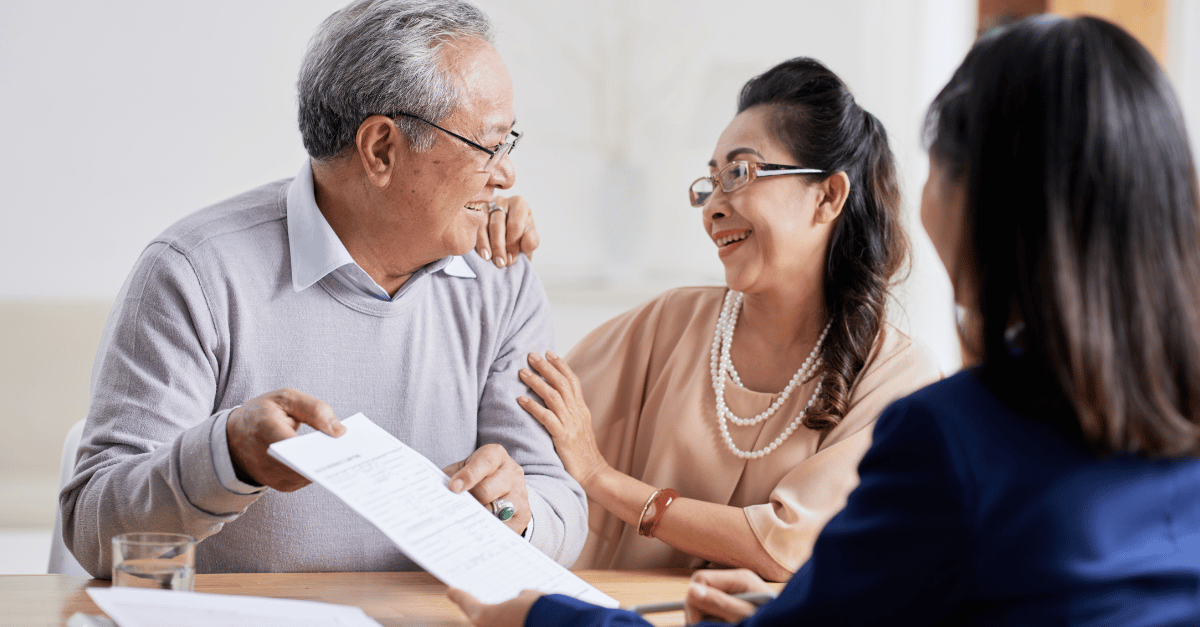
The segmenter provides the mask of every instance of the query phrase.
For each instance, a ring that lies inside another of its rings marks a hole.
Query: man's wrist
[[[214,422],[210,440],[212,450],[214,469],[220,482],[223,487],[233,493],[247,495],[259,493],[265,489],[262,485],[258,484],[248,477],[243,479],[244,473],[238,469],[229,447],[227,428],[229,418],[234,410],[230,410]]]
[[[238,462],[236,457],[230,452],[230,458],[236,479],[244,484],[258,488],[262,488],[263,485],[254,480],[244,469]]]

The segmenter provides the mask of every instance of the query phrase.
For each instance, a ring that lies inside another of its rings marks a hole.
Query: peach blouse
[[[928,350],[888,323],[852,389],[849,408],[842,422],[823,438],[820,433],[801,427],[781,446],[762,459],[744,460],[732,454],[719,436],[710,371],[710,347],[726,289],[718,286],[673,289],[593,330],[566,356],[581,381],[602,455],[615,469],[655,486],[675,488],[684,497],[743,508],[749,524],[769,555],[792,572],[806,561],[821,527],[839,510],[858,482],[856,467],[871,443],[872,424],[888,403],[942,377]],[[705,566],[704,560],[675,549],[660,541],[639,536],[634,525],[629,525],[591,501],[588,540],[574,568],[627,569]],[[776,414],[755,426],[728,425],[740,450],[759,450],[778,436],[808,402],[816,383],[816,377],[797,388]],[[736,415],[749,418],[765,410],[778,395],[747,390],[726,379],[726,402]]]

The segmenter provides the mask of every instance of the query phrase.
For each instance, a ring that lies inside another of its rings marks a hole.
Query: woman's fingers
[[[556,413],[560,413],[566,409],[564,403],[563,398],[557,389],[553,387],[551,383],[526,368],[519,370],[519,377],[540,397],[541,397],[547,408]]]
[[[773,588],[748,569],[715,569],[695,571],[692,576],[688,591],[686,616],[689,623],[698,622],[711,615],[727,622],[737,623],[757,611],[756,607],[750,603],[731,595],[746,592],[774,592]]]
[[[563,396],[573,396],[577,388],[572,385],[572,381],[565,375],[555,363],[535,353],[530,353],[528,360],[530,365],[544,378],[547,383]],[[546,354],[552,356],[563,368],[567,368],[565,362],[551,351]]]
[[[488,228],[486,225],[477,231],[477,241],[475,249],[477,253],[486,261],[490,261],[492,256],[490,249],[490,240],[488,234]]]
[[[552,352],[547,354],[557,365],[536,354],[529,354],[529,362],[538,372],[525,368],[520,370],[520,378],[543,400],[545,407],[540,406],[530,399],[522,397],[518,399],[520,405],[546,427],[554,442],[555,448],[566,469],[586,490],[593,478],[600,475],[607,464],[597,447],[590,414],[577,379],[563,360]]]
[[[487,229],[490,242],[490,252],[493,262],[497,267],[502,268],[511,263],[505,248],[507,229],[507,210],[489,210]],[[504,206],[503,200],[497,197],[496,202],[497,206]]]
[[[563,433],[563,428],[562,423],[557,414],[527,397],[522,396],[517,399],[518,404],[529,413],[541,424],[545,427],[551,436],[556,441],[562,437]]]
[[[507,212],[505,250],[510,264],[520,252],[525,252],[527,256],[531,258],[533,250],[537,248],[539,240],[530,205],[521,196],[513,196],[507,200],[508,214]]]
[[[718,589],[693,581],[689,586],[686,602],[685,617],[689,624],[706,620],[710,617],[715,617],[724,622],[733,623],[738,623],[756,612],[756,607],[747,601],[737,598]]]
[[[735,569],[710,569],[698,570],[693,573],[691,580],[731,594],[746,592],[773,592],[774,588],[768,584],[760,577],[751,570],[743,568]]]
[[[516,597],[503,603],[491,605],[484,604],[468,593],[458,589],[452,588],[447,591],[447,595],[463,612],[475,627],[521,627],[525,622],[531,607],[543,593],[531,590],[526,590]]]
[[[548,351],[546,355],[546,361],[552,365],[561,375],[565,380],[568,387],[573,390],[577,391],[581,390],[582,386],[580,381],[577,376],[570,367],[566,360],[558,355],[553,351]]]
[[[476,252],[485,260],[492,261],[499,269],[513,264],[518,254],[523,253],[531,259],[540,242],[530,205],[520,196],[511,197],[495,196],[489,209],[486,222],[477,233]]]
[[[532,222],[532,218],[530,218],[529,228],[520,240],[520,252],[525,254],[527,258],[532,259],[533,253],[540,244],[540,238]]]
[[[478,620],[483,609],[483,604],[475,597],[469,593],[460,589],[454,588],[449,588],[446,595],[456,604],[467,618],[474,624],[478,624]]]

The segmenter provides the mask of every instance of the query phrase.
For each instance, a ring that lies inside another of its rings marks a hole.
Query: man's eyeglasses
[[[469,139],[422,118],[418,116],[403,112],[398,112],[385,116],[392,118],[405,117],[417,120],[435,128],[459,140],[472,147],[485,153],[489,156],[488,160],[482,168],[482,172],[492,172],[501,160],[514,149],[519,141],[521,134],[515,131],[510,131],[509,136],[511,140],[489,148],[481,145]]]
[[[702,207],[708,201],[718,183],[723,193],[730,193],[744,187],[760,177],[796,174],[826,174],[824,170],[785,165],[770,164],[746,161],[732,161],[712,175],[700,178],[693,182],[689,189],[689,198],[693,207]]]

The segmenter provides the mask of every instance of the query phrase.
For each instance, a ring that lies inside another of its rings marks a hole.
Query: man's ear
[[[394,172],[399,152],[407,149],[407,140],[398,130],[392,119],[382,115],[374,115],[367,118],[359,127],[356,136],[356,153],[371,184],[381,189],[388,187]]]
[[[826,224],[836,219],[840,214],[848,197],[850,183],[847,174],[843,171],[838,171],[823,181],[820,187],[820,197],[814,215],[814,221],[818,224]]]

